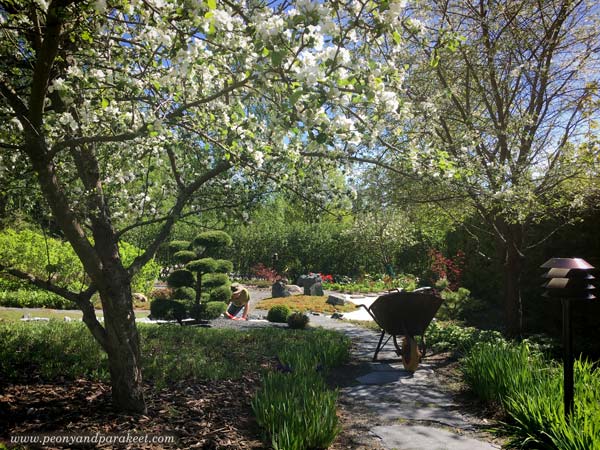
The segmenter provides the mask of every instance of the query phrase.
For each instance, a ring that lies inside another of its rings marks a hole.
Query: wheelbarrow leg
[[[381,348],[383,339],[386,331],[382,330],[380,338],[373,358],[373,361],[376,361],[377,359],[378,354]]]

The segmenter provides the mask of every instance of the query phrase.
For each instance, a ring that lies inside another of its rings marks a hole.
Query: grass
[[[519,447],[569,450],[600,449],[600,371],[590,362],[583,360],[575,361],[575,390],[574,411],[568,423],[564,418],[562,384],[563,386],[562,369],[559,364],[548,359],[525,341],[518,344],[506,342],[502,345],[489,343],[475,345],[463,361],[462,368],[465,380],[472,390],[484,401],[499,406],[509,418],[507,428],[512,437],[510,444]]]
[[[260,301],[256,306],[257,309],[268,310],[277,305],[285,305],[292,311],[305,312],[309,311],[322,313],[349,312],[354,311],[357,309],[355,305],[351,303],[342,306],[338,305],[334,306],[326,303],[327,296],[314,296],[298,295],[296,296],[278,298],[268,298]]]
[[[275,328],[262,328],[245,330],[186,327],[175,325],[149,325],[139,324],[138,328],[141,336],[142,368],[145,379],[158,388],[180,380],[208,380],[239,379],[250,372],[257,373],[265,370],[280,353],[298,351],[303,348],[315,348],[328,357],[330,351],[334,356],[348,346],[348,340],[336,332],[321,329],[307,330],[295,330]],[[81,377],[104,381],[108,380],[107,356],[96,343],[83,323],[52,320],[44,323],[18,322],[0,322],[0,379],[18,382],[35,380],[52,381],[63,378],[74,379]]]

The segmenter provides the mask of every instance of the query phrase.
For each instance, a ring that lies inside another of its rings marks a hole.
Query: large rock
[[[309,291],[309,295],[314,296],[324,296],[324,290],[323,292],[322,282],[318,281],[316,282],[310,286]]]
[[[321,282],[321,278],[319,274],[312,274],[307,275],[301,275],[298,279],[296,284],[304,288],[304,295],[324,295],[323,292]],[[319,283],[319,287],[315,288],[315,290],[310,290],[314,284]],[[317,292],[322,292],[320,293],[310,293],[314,291]]]
[[[272,298],[276,298],[287,297],[291,296],[290,292],[287,288],[284,282],[280,280],[277,280],[272,286]]]
[[[300,287],[300,286],[292,284],[288,285],[286,285],[287,290],[292,294],[290,295],[302,295],[303,293],[303,288]]]
[[[330,295],[329,295],[327,300],[326,303],[329,304],[336,306],[343,306],[347,304],[348,303],[344,296],[341,294],[332,294]]]
[[[132,296],[134,301],[142,302],[144,303],[148,302],[148,300],[146,296],[144,294],[140,293],[133,293]]]

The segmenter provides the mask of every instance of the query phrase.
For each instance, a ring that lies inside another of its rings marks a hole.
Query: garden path
[[[492,443],[489,435],[485,433],[486,421],[469,414],[456,398],[455,394],[445,385],[445,381],[438,373],[448,361],[446,357],[433,357],[425,359],[414,374],[405,370],[394,351],[391,342],[380,352],[378,361],[373,362],[372,357],[379,338],[379,333],[322,315],[310,317],[312,325],[341,330],[353,340],[351,366],[343,368],[346,373],[340,387],[340,402],[347,411],[366,415],[370,420],[370,428],[368,433],[356,436],[357,439],[379,439],[383,448],[406,450],[411,449],[484,450],[499,449],[499,445]],[[366,442],[356,444],[369,446]]]

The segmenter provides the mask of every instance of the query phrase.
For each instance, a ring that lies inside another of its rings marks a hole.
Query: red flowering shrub
[[[270,282],[274,282],[280,278],[276,270],[272,268],[268,267],[261,263],[259,263],[254,266],[251,269],[252,272],[257,278],[264,279]]]
[[[322,282],[331,283],[333,283],[333,276],[330,274],[325,274],[319,273],[319,275],[321,278]]]
[[[454,257],[445,257],[442,253],[435,249],[430,249],[429,254],[431,261],[430,269],[437,279],[431,279],[434,284],[439,280],[444,279],[448,280],[448,288],[453,291],[459,288],[465,261],[464,262],[465,256],[463,251],[459,250]]]

